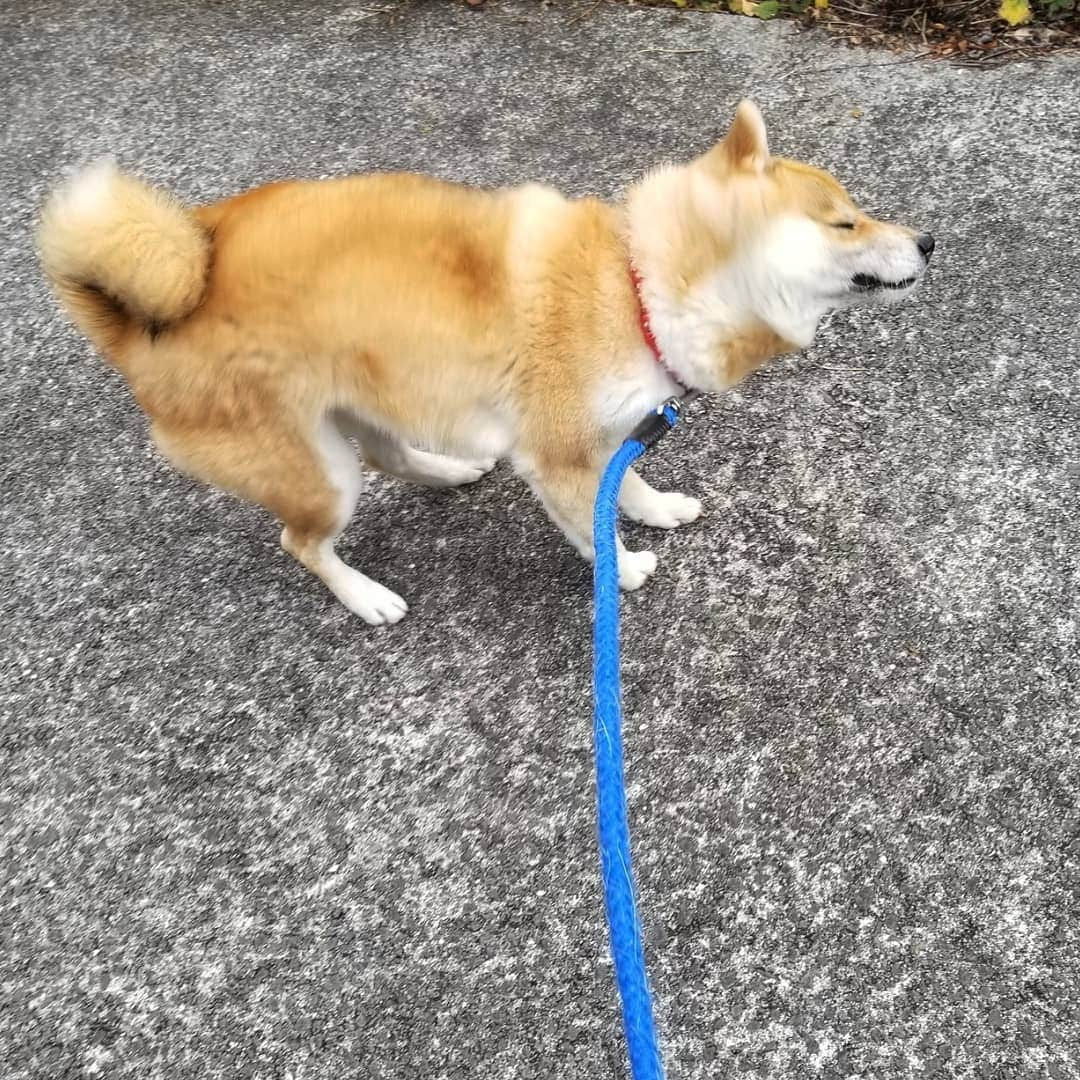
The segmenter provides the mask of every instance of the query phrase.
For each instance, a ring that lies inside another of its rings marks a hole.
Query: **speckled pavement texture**
[[[806,355],[779,363],[724,399],[703,402],[643,468],[653,480],[703,497],[708,517],[676,535],[649,536],[662,571],[624,606],[630,793],[648,951],[671,1078],[1080,1078],[1080,731],[1077,638],[1080,459],[1077,177],[1080,173],[1080,61],[1066,60],[981,73],[845,50],[788,26],[583,4],[421,4],[391,21],[377,3],[97,4],[9,1],[0,20],[4,146],[0,159],[3,534],[0,597],[0,1072],[6,1080],[78,1078],[580,1080],[626,1076],[599,896],[591,785],[588,573],[506,469],[467,491],[435,493],[376,478],[342,547],[347,558],[410,599],[407,621],[376,633],[353,618],[281,552],[267,516],[178,476],[155,457],[126,389],[59,318],[35,268],[27,235],[37,203],[66,166],[106,152],[195,201],[282,176],[407,167],[474,182],[554,181],[571,192],[613,194],[652,162],[695,154],[721,133],[740,94],[755,93],[769,119],[774,150],[832,167],[869,206],[936,233],[939,249],[924,291],[902,310],[834,317]]]

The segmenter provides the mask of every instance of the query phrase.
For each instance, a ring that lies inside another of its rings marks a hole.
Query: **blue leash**
[[[599,845],[608,928],[632,1078],[636,1080],[663,1080],[664,1076],[645,963],[642,933],[636,908],[625,788],[621,724],[619,648],[619,595],[616,532],[618,494],[627,469],[677,424],[683,407],[696,394],[692,392],[681,398],[671,398],[646,418],[616,452],[602,476],[594,509],[594,723]]]

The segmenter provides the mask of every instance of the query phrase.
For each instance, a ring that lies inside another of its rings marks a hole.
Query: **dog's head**
[[[755,309],[765,321],[799,345],[808,343],[819,318],[831,308],[894,303],[910,295],[925,271],[935,243],[931,235],[877,220],[860,211],[841,184],[824,170],[770,155],[763,118],[754,103],[743,101],[726,138],[695,163],[699,206],[729,248],[729,260],[742,303]]]

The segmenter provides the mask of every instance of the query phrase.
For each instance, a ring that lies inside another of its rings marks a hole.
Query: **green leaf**
[[[762,0],[762,2],[756,3],[753,8],[753,15],[760,19],[765,20],[771,19],[778,13],[780,5],[778,0]]]

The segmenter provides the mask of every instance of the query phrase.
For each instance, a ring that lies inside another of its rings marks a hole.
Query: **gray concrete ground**
[[[594,856],[588,683],[589,575],[506,470],[470,490],[438,494],[374,478],[344,553],[412,602],[408,620],[382,633],[365,628],[283,555],[265,515],[179,477],[155,458],[126,389],[55,314],[27,238],[36,205],[64,167],[106,151],[195,201],[282,176],[407,167],[480,183],[549,180],[573,192],[613,194],[653,162],[695,154],[721,133],[738,97],[752,91],[767,111],[775,150],[832,167],[869,205],[938,235],[936,263],[917,301],[881,316],[835,316],[807,354],[778,364],[722,400],[705,401],[644,468],[654,480],[704,497],[707,519],[655,542],[663,570],[624,606],[631,803],[649,952],[671,1077],[1079,1077],[1080,791],[1077,630],[1080,445],[1077,236],[1080,117],[1075,59],[980,73],[850,51],[787,26],[603,6],[422,4],[392,24],[368,3],[102,4],[10,0],[0,18],[3,421],[0,730],[0,1058],[5,1078],[584,1078],[625,1076]]]

